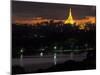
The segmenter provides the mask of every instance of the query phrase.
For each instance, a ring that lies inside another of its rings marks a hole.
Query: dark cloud
[[[29,18],[34,17],[41,16],[47,18],[52,18],[65,19],[68,14],[69,8],[72,8],[72,13],[74,18],[76,19],[77,18],[81,18],[87,16],[95,16],[96,14],[95,10],[96,12],[96,6],[91,6],[81,5],[77,5],[63,4],[48,3],[31,2],[17,1],[12,1],[12,16],[23,17],[31,17]]]

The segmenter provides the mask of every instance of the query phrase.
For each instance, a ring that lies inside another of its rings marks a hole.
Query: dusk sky
[[[51,18],[62,19],[66,19],[66,18],[68,15],[69,8],[72,8],[72,14],[74,19],[77,19],[82,18],[86,16],[94,16],[95,18],[96,14],[96,6],[91,6],[81,5],[77,5],[63,4],[48,3],[33,2],[16,1],[12,1],[12,17],[16,17],[29,18],[39,17],[40,16],[46,18]]]

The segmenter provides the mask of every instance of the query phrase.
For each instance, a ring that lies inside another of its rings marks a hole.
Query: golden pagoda
[[[71,11],[71,9],[70,7],[68,19],[65,20],[64,24],[74,24],[74,22]]]

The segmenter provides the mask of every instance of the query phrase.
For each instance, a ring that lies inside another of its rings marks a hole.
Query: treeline
[[[88,47],[92,47],[95,48],[96,42],[96,29],[95,25],[89,24],[87,24],[88,29],[80,30],[78,26],[74,25],[66,24],[68,25],[57,25],[59,24],[53,25],[55,24],[47,25],[37,25],[39,26],[33,25],[35,26],[27,25],[20,25],[12,24],[12,56],[15,57],[17,56],[20,51],[21,48],[24,48],[25,51],[24,54],[34,54],[41,50],[43,48],[46,50],[44,51],[50,52],[54,50],[53,47],[56,46],[57,46],[57,49],[70,49],[81,48],[85,47],[85,45],[86,43]]]

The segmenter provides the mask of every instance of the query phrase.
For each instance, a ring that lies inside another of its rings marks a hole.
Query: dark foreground
[[[96,67],[96,25],[94,24],[86,24],[86,26],[84,30],[80,30],[76,25],[72,25],[68,24],[69,25],[50,24],[37,26],[19,25],[13,24],[12,27],[12,64],[12,74],[18,74],[35,73],[53,72],[63,71],[67,71],[82,70],[95,69]],[[79,53],[76,51],[76,55],[74,56],[68,52],[67,53],[67,54],[63,51],[75,51],[75,50],[85,51],[88,53],[84,54],[84,52]],[[19,54],[23,54],[23,59],[18,59],[20,58]],[[63,55],[55,54],[57,52],[61,52],[62,54]],[[39,52],[44,52],[46,55],[39,54],[41,53]],[[89,48],[93,49],[91,50],[93,51],[89,51]],[[28,56],[29,57],[24,57],[24,56]],[[49,54],[52,53],[54,54]],[[20,62],[18,61],[20,60]],[[54,56],[55,55],[57,56]],[[32,56],[34,57],[31,57]]]
[[[46,58],[44,58],[48,61],[45,61],[40,58],[37,58],[33,59],[36,61],[32,61],[31,65],[30,63],[24,63],[24,65],[14,64],[12,67],[12,74],[19,74],[34,73],[38,73],[51,72],[66,71],[82,70],[95,69],[96,69],[96,54],[95,50],[93,51],[91,51],[87,52],[86,57],[85,56],[78,61],[77,59],[75,60],[66,58],[66,56],[62,56],[64,57],[60,59],[60,57],[58,61],[57,59],[57,63],[56,66],[53,62],[52,58],[49,58],[49,56]],[[35,60],[35,59],[39,59],[41,61]],[[28,62],[27,60],[26,62]]]

